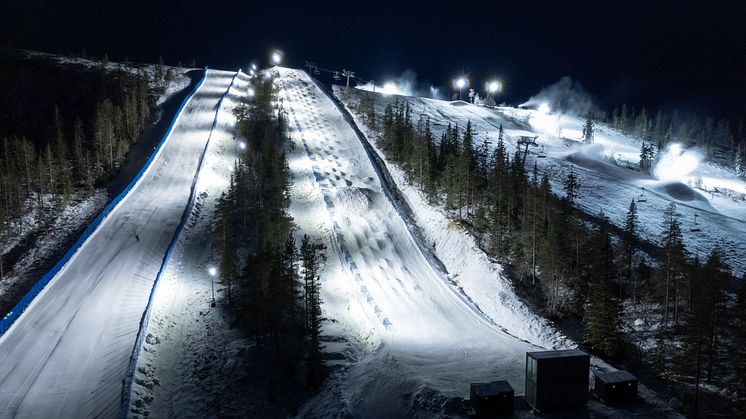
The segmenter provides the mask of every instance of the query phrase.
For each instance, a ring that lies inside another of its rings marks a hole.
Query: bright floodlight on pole
[[[284,54],[279,50],[273,50],[271,54],[271,60],[272,64],[276,66],[280,64],[282,62]]]
[[[496,81],[490,81],[487,85],[487,89],[490,94],[495,94],[501,91],[502,90],[502,86],[500,82],[495,80]]]
[[[454,81],[455,88],[456,87],[459,91],[459,100],[461,100],[462,94],[462,90],[468,85],[468,81],[469,80],[464,77],[460,77]]]

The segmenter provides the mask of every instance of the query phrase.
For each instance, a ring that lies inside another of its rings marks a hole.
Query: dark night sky
[[[301,67],[307,58],[324,67],[355,69],[361,77],[382,81],[411,67],[421,80],[447,87],[451,78],[465,69],[479,86],[488,76],[497,75],[505,81],[506,89],[503,99],[515,105],[566,74],[579,81],[606,109],[622,102],[711,113],[715,116],[738,117],[746,112],[746,1],[647,0],[574,2],[558,1],[421,2],[399,1],[370,3],[268,0],[253,3],[234,0],[193,1],[85,0],[76,2],[49,0],[0,0],[0,45],[45,50],[51,52],[84,50],[93,54],[140,61],[155,61],[160,53],[169,64],[196,58],[199,65],[229,68],[244,66],[252,58],[264,60],[271,46],[285,50],[289,66]]]

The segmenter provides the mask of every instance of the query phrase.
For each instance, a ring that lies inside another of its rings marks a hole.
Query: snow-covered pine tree
[[[593,120],[593,115],[589,112],[587,115],[586,120],[583,127],[583,131],[582,135],[584,143],[590,144],[594,143],[594,126],[595,124]]]

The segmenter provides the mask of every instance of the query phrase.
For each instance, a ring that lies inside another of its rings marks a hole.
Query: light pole
[[[487,83],[486,85],[488,93],[487,97],[486,97],[484,102],[485,106],[495,106],[496,102],[494,95],[502,90],[502,85],[498,80],[494,80]]]
[[[459,100],[462,100],[462,89],[468,85],[468,81],[465,77],[461,77],[457,79],[454,82],[455,87],[458,89],[459,93]]]
[[[217,274],[217,270],[215,267],[211,266],[209,267],[208,268],[208,274],[210,275],[211,281],[212,299],[211,303],[211,307],[215,307],[216,305],[214,286],[214,279]]]

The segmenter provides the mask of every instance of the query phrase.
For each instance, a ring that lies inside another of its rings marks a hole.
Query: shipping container
[[[559,408],[565,408],[585,405],[588,399],[589,381],[590,356],[583,351],[575,349],[576,350],[567,350],[532,352],[526,353],[526,368],[525,395],[526,401],[535,411],[546,411]]]
[[[600,372],[595,374],[594,392],[599,399],[604,403],[608,405],[612,405],[633,402],[637,399],[638,379],[633,375],[626,371],[616,371],[614,372]]]
[[[494,381],[486,383],[472,383],[470,386],[470,403],[472,408],[476,413],[476,417],[480,418],[493,417],[512,416],[514,412],[514,390],[507,381]]]

